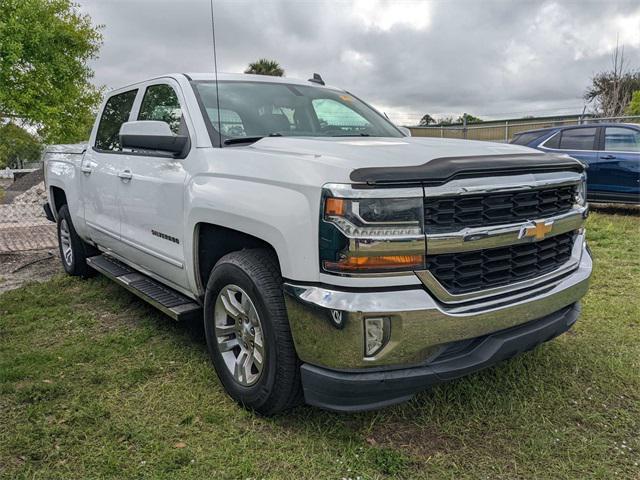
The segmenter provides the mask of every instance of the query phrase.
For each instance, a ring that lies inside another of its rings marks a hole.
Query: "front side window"
[[[640,132],[633,129],[620,127],[606,127],[605,132],[605,141],[604,150],[610,151],[640,152]]]
[[[182,118],[182,111],[176,94],[173,88],[166,84],[153,85],[148,87],[143,98],[138,116],[138,120],[147,120],[162,121],[168,123],[172,132],[177,135],[180,133]]]
[[[594,150],[594,145],[596,133],[596,127],[591,128],[578,128],[563,130],[561,134],[560,144],[559,148],[567,150]]]
[[[138,90],[133,90],[110,97],[107,101],[103,110],[96,135],[95,147],[100,150],[115,151],[121,151],[119,136],[121,124],[127,122]]]
[[[224,142],[233,144],[245,138],[249,140],[267,136],[344,137],[357,136],[390,137],[399,137],[403,136],[392,124],[365,103],[342,91],[312,86],[277,83],[248,81],[220,81],[218,85],[219,97],[219,107],[215,82],[202,81],[193,83],[195,91],[209,125],[213,141],[217,143],[219,134]],[[218,107],[221,113],[218,119]]]

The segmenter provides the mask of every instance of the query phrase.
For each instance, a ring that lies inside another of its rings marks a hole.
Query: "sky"
[[[346,89],[385,112],[398,125],[415,125],[426,112],[434,117],[459,116],[464,112],[487,119],[581,113],[584,105],[583,94],[593,74],[611,68],[611,56],[617,42],[622,45],[630,68],[640,68],[640,0],[539,0],[214,0],[218,71],[242,73],[250,62],[265,57],[278,61],[288,77],[308,79],[317,71],[328,84]],[[104,42],[98,59],[90,63],[95,72],[94,82],[110,89],[169,72],[213,72],[211,17],[209,0],[76,0],[95,23],[103,25]]]

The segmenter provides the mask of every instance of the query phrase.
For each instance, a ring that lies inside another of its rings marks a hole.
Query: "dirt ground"
[[[17,288],[26,283],[33,282],[43,282],[48,280],[55,275],[63,272],[57,248],[53,249],[35,250],[11,253],[0,254],[0,293]]]

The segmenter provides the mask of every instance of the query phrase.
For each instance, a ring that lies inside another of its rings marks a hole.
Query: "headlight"
[[[424,268],[425,243],[423,231],[423,203],[422,188],[358,191],[342,186],[337,190],[335,186],[324,189],[320,228],[320,257],[322,270],[333,273],[373,273],[407,271]]]
[[[586,182],[586,178],[583,174],[582,180],[577,186],[574,200],[576,204],[582,206],[586,205],[587,191]]]

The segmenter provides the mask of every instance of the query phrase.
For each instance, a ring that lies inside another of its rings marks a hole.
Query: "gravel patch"
[[[48,201],[46,189],[43,180],[27,190],[21,193],[14,198],[12,204],[35,204],[42,205]],[[44,217],[44,212],[40,214]]]
[[[0,254],[0,293],[18,288],[27,283],[34,282],[43,282],[64,271],[61,264],[57,249],[47,249],[27,252],[4,254]]]

